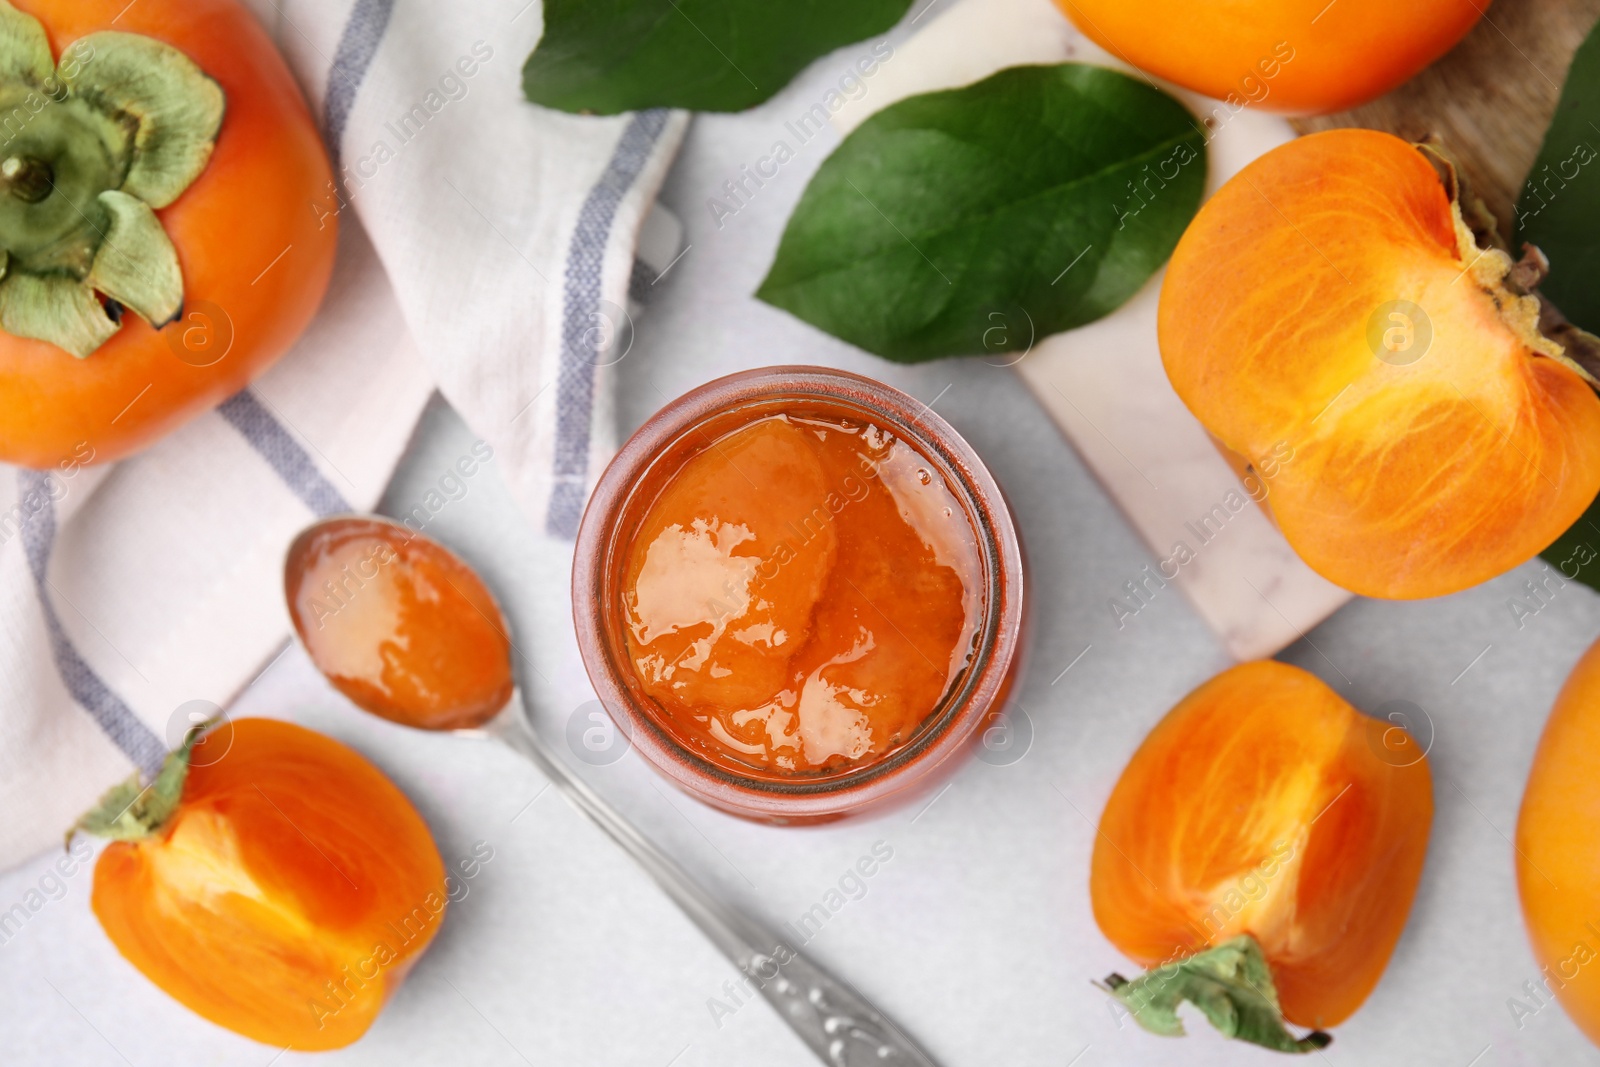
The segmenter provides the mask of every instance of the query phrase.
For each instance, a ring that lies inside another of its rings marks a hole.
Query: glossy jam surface
[[[736,773],[786,778],[836,775],[879,759],[910,741],[969,663],[981,616],[984,587],[980,552],[966,511],[934,465],[906,442],[848,411],[795,410],[754,416],[745,424],[703,434],[704,443],[670,475],[622,551],[621,606],[627,656],[639,688],[660,710],[653,717],[685,747]]]
[[[286,593],[293,622],[313,661],[338,689],[365,710],[400,723],[432,730],[479,726],[508,702],[512,689],[509,636],[497,605],[475,572],[441,546],[394,523],[352,518],[331,520],[306,530],[291,548],[285,574]]]

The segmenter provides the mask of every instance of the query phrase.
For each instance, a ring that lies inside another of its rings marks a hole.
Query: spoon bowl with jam
[[[286,598],[295,629],[315,664],[344,695],[368,712],[404,725],[433,730],[476,728],[489,721],[509,703],[513,691],[512,647],[502,611],[475,571],[436,543],[412,533],[409,528],[381,518],[347,517],[321,522],[303,531],[291,545],[285,575]]]

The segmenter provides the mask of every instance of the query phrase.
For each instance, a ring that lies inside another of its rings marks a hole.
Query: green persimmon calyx
[[[184,284],[177,253],[154,211],[171,203],[206,169],[226,106],[222,88],[179,50],[146,36],[108,31],[89,34],[67,47],[56,64],[41,22],[0,0],[0,330],[51,343],[82,359],[119,331],[122,308],[130,309],[158,329],[181,315]]]
[[[1162,1036],[1181,1036],[1185,1031],[1176,1010],[1185,999],[1196,1006],[1221,1034],[1280,1052],[1306,1053],[1322,1049],[1332,1042],[1330,1035],[1317,1030],[1297,1039],[1285,1025],[1271,972],[1256,940],[1247,933],[1186,958],[1158,966],[1131,981],[1115,973],[1099,985],[1128,1010],[1134,1021],[1144,1029]]]
[[[158,774],[147,784],[141,784],[141,775],[136,771],[131,777],[107,790],[93,808],[82,816],[66,834],[66,842],[69,847],[73,836],[80,831],[106,839],[129,841],[144,839],[158,833],[177,811],[196,745],[206,733],[223,720],[218,716],[191,727],[180,747],[168,753]]]

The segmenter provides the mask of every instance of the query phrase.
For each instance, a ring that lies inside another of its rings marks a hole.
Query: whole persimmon
[[[1361,105],[1406,81],[1449,50],[1473,27],[1490,3],[1486,0],[1415,0],[1402,4],[1376,0],[1238,0],[1225,4],[1172,0],[1056,0],[1057,4],[1088,37],[1133,67],[1238,107],[1249,106],[1290,113],[1326,113]]]
[[[0,305],[0,461],[41,468],[114,460],[137,451],[241,389],[290,348],[315,313],[330,279],[338,235],[327,155],[302,94],[271,40],[239,0],[0,0]]]
[[[1600,778],[1594,771],[1600,759],[1600,642],[1596,642],[1578,662],[1556,700],[1535,754],[1521,806],[1516,833],[1516,871],[1523,913],[1535,957],[1542,970],[1542,984],[1590,1039],[1600,1046],[1600,849]],[[1542,992],[1531,999],[1511,1001],[1512,1015],[1532,1014],[1543,1007]]]
[[[78,828],[116,840],[102,851],[95,868],[91,907],[121,955],[159,987],[205,1019],[266,1044],[304,1051],[344,1047],[363,1035],[441,926],[448,899],[443,864],[425,823],[406,797],[366,758],[330,738],[288,722],[242,718],[190,736],[147,789],[132,781],[111,791]]]
[[[1281,1020],[1320,1029],[1338,1024],[1355,1011],[1377,984],[1406,921],[1423,865],[1433,811],[1431,775],[1424,751],[1402,725],[1364,716],[1309,672],[1272,660],[1233,666],[1189,694],[1153,729],[1127,764],[1101,815],[1093,851],[1090,885],[1094,917],[1106,937],[1150,972],[1130,983],[1116,975],[1107,983],[1139,1024],[1162,1034],[1182,1033],[1176,1003],[1190,999],[1229,1035],[1285,1051],[1306,1051],[1327,1043],[1326,1034],[1292,1039]]]
[[[1583,372],[1558,343],[1538,333],[1539,298],[1524,293],[1506,252],[1479,247],[1454,197],[1454,171],[1401,139],[1369,130],[1340,129],[1297,139],[1262,156],[1235,176],[1201,209],[1174,252],[1162,287],[1158,321],[1161,354],[1170,382],[1189,409],[1223,446],[1251,462],[1282,454],[1266,506],[1299,556],[1324,577],[1361,595],[1401,599],[1447,594],[1499,575],[1543,550],[1578,518],[1600,490],[1600,403]]]

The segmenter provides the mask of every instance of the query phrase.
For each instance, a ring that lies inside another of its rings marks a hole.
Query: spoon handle
[[[687,872],[575,775],[534,730],[519,695],[479,731],[463,731],[494,737],[529,760],[546,775],[572,805],[602,828],[646,871],[743,974],[740,985],[757,990],[823,1062],[834,1067],[895,1064],[936,1067],[935,1062],[849,984],[833,976],[753,920],[708,894]]]

